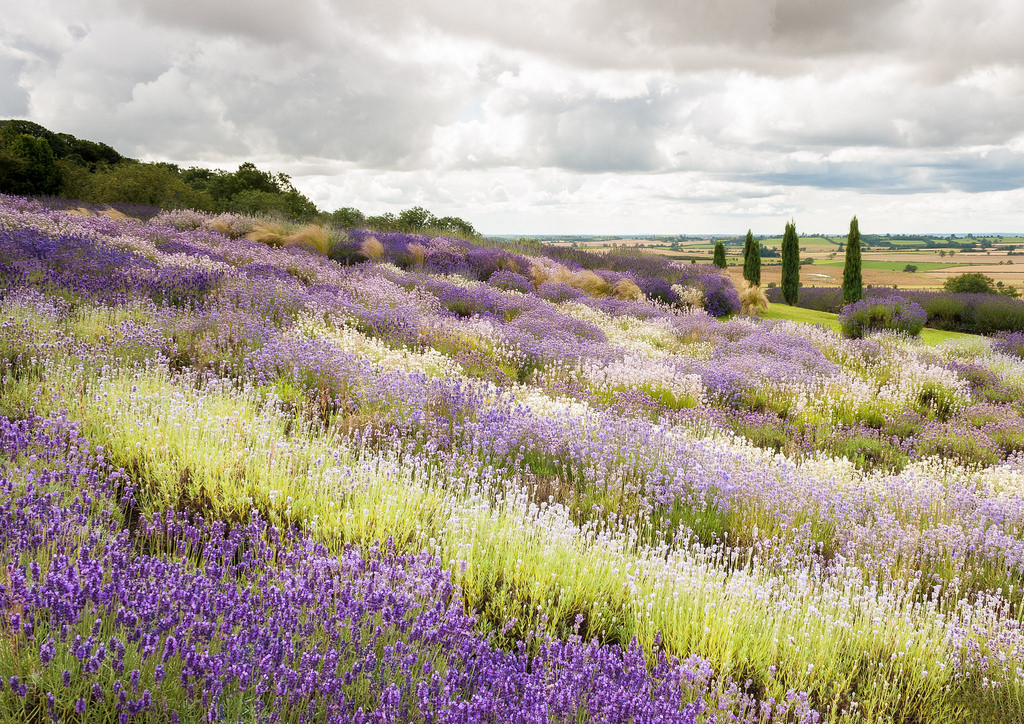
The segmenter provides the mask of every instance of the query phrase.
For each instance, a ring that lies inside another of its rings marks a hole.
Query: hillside
[[[963,338],[932,346],[890,334],[851,341],[816,325],[741,317],[733,284],[713,267],[633,253],[602,254],[530,244],[268,222],[265,217],[180,211],[139,219],[0,196],[0,696],[0,720],[109,720],[330,721],[1004,722],[1024,720],[1024,629],[1024,337]]]

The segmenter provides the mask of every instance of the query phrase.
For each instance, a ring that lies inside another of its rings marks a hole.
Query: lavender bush
[[[871,332],[884,331],[893,331],[912,336],[918,336],[923,328],[926,320],[925,310],[919,305],[897,296],[881,297],[871,296],[843,307],[839,315],[839,321],[844,334],[849,338],[858,339]]]
[[[971,294],[924,290],[913,290],[867,287],[864,294],[871,296],[898,296],[921,306],[927,314],[926,327],[966,333],[988,335],[1000,332],[1015,331],[1024,327],[1024,301],[997,294]],[[802,287],[798,306],[838,314],[843,306],[842,290],[838,288]],[[781,300],[781,291],[770,288],[767,292],[770,301],[774,303]]]
[[[999,334],[993,344],[993,348],[1001,352],[1012,355],[1019,358],[1024,359],[1024,331],[1018,331]]]

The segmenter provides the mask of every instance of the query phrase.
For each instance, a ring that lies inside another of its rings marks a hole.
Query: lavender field
[[[714,268],[645,257],[584,255],[419,236],[276,226],[246,216],[167,212],[148,221],[64,212],[19,197],[0,196],[0,721],[428,722],[1024,722],[1024,338],[1021,334],[929,345],[891,334],[850,340],[819,327],[744,317],[731,282]]]

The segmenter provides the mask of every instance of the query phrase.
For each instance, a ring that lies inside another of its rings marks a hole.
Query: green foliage
[[[749,261],[748,281],[755,286],[759,286],[761,279],[761,254],[760,243],[755,240],[752,246],[752,252]]]
[[[40,195],[56,193],[60,185],[60,178],[53,151],[45,139],[22,133],[12,136],[7,132],[0,134],[0,192],[25,195]]]
[[[716,266],[723,269],[727,267],[726,257],[724,244],[719,240],[714,246],[713,263]]]
[[[909,456],[900,449],[898,443],[893,439],[882,436],[872,436],[854,433],[834,436],[827,442],[827,449],[834,455],[847,458],[858,467],[864,469],[902,470],[908,462]]]
[[[994,294],[998,293],[994,279],[979,272],[969,272],[960,275],[948,278],[944,283],[943,288],[947,291],[957,293],[973,293]]]
[[[400,212],[397,216],[390,212],[366,218],[365,223],[367,227],[383,232],[390,232],[395,231],[408,233],[437,234],[473,239],[479,238],[479,234],[471,224],[457,217],[437,217],[432,213],[422,207],[417,206]]]
[[[233,172],[192,167],[182,171],[171,165],[167,165],[181,180],[196,191],[206,194],[211,199],[212,210],[254,214],[278,215],[308,222],[320,214],[312,201],[295,189],[288,175],[281,173],[275,174],[261,170],[251,162],[244,162]]]
[[[197,168],[181,169],[172,163],[143,163],[122,156],[109,145],[76,138],[68,134],[56,134],[30,121],[0,121],[0,192],[28,195],[55,194],[94,203],[136,203],[164,207],[279,215],[303,221],[315,219],[320,213],[312,201],[295,189],[287,175],[259,170],[252,162],[245,162],[234,172]]]
[[[112,203],[117,202],[153,205],[165,208],[192,208],[208,210],[212,205],[209,195],[195,190],[180,179],[173,171],[156,164],[133,162],[128,162],[110,166],[105,166],[82,179],[83,184],[77,195],[81,200],[97,203]]]
[[[761,257],[763,253],[759,241],[755,240],[750,230],[748,230],[745,241],[744,250],[743,278],[747,280],[752,286],[759,286],[761,274]]]
[[[1024,330],[1024,305],[1012,302],[1001,295],[993,295],[991,299],[987,299],[975,306],[972,331],[979,334],[990,334],[1001,331],[1015,331]]]
[[[782,241],[782,276],[781,285],[784,301],[790,305],[795,305],[799,297],[799,243],[794,220],[787,223]]]
[[[859,225],[856,215],[850,221],[850,228],[847,240],[843,279],[843,292],[844,302],[851,303],[858,301],[863,297],[862,266]]]
[[[432,219],[433,215],[423,207],[417,206],[400,212],[397,218],[397,222],[407,231],[417,231],[425,229]]]
[[[906,264],[903,270],[905,272],[912,273],[917,272],[918,268],[916,265],[910,264]]]
[[[997,290],[999,294],[1013,298],[1021,298],[1021,292],[1013,285],[1004,284],[1004,282],[1000,281],[996,283]]]
[[[59,160],[66,159],[70,162],[91,170],[103,165],[117,164],[127,160],[109,145],[77,138],[69,134],[52,132],[36,123],[21,120],[0,121],[0,137],[7,135],[13,137],[22,134],[46,141],[53,153],[55,158]]]
[[[364,214],[357,209],[350,207],[344,207],[336,210],[329,215],[329,218],[332,223],[343,228],[355,228],[362,227],[366,222],[366,218]]]

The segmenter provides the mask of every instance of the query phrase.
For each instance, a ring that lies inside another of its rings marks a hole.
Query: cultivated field
[[[974,251],[924,248],[923,243],[917,243],[918,248],[908,248],[909,242],[893,241],[895,249],[868,247],[862,251],[864,284],[871,286],[895,286],[919,289],[940,288],[947,277],[969,272],[979,272],[1024,291],[1024,240],[1016,237],[992,239],[993,248]],[[839,249],[845,237],[800,237],[801,259],[814,259],[813,264],[801,267],[801,282],[809,286],[838,286],[842,284],[843,253]],[[577,243],[582,248],[593,251],[630,248],[641,248],[686,262],[694,259],[699,263],[711,263],[714,241],[707,239],[690,239],[675,243],[661,240],[623,238]],[[742,282],[742,246],[726,247],[730,275],[737,284]],[[779,259],[766,258],[762,263],[762,284],[780,283],[781,268]],[[782,242],[780,237],[759,240],[762,245],[777,250]],[[916,272],[904,272],[906,265],[917,266]]]
[[[929,344],[888,334],[853,341],[813,324],[737,316],[735,292],[714,268],[653,258],[570,255],[564,250],[268,223],[243,216],[169,212],[149,222],[61,213],[14,196],[0,201],[0,721],[663,722],[1024,722],[1024,343],[967,336]]]

